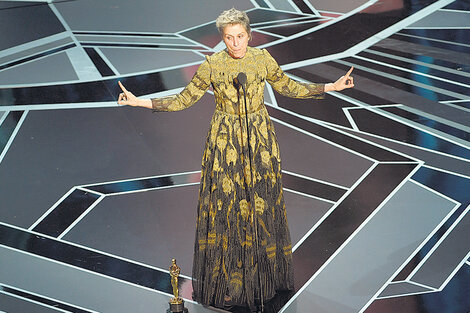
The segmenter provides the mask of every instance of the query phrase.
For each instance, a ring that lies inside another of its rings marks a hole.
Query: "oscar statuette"
[[[171,264],[169,268],[169,270],[171,278],[171,283],[174,297],[170,299],[169,304],[170,308],[168,310],[167,308],[167,313],[188,313],[188,309],[184,307],[184,303],[183,298],[179,297],[178,282],[178,277],[180,273],[180,269],[176,263],[176,259],[172,259]]]

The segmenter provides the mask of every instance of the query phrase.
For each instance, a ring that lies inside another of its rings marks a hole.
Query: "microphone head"
[[[246,74],[242,72],[240,72],[237,76],[237,80],[239,84],[244,86],[246,84],[247,78]]]

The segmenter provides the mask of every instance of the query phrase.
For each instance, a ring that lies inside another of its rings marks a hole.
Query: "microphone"
[[[240,86],[242,87],[244,96],[245,117],[246,125],[247,142],[249,165],[250,169],[251,181],[251,186],[248,186],[249,191],[250,203],[254,203],[255,196],[254,195],[254,187],[253,162],[251,142],[250,135],[250,126],[248,116],[247,102],[247,98],[245,86],[247,79],[246,73],[240,72],[234,80],[234,83],[237,89],[237,93],[239,93]],[[259,239],[257,230],[258,226],[257,213],[253,213],[252,218],[254,223],[254,227],[256,252],[256,263],[260,264],[259,263],[259,253],[258,255],[259,247]],[[258,282],[261,287],[259,291],[260,295],[261,307],[261,313],[264,309],[263,297],[262,284],[259,271],[258,272]]]
[[[244,91],[247,78],[246,74],[242,72],[240,72],[234,80],[235,86],[236,84],[237,89],[241,86],[243,89]]]

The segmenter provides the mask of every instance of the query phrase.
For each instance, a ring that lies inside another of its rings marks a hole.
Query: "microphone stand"
[[[245,86],[246,80],[246,76],[244,73],[240,73],[237,77],[236,81],[237,85],[242,87],[244,96],[245,116],[247,134],[248,148],[248,154],[250,171],[251,181],[251,186],[248,186],[250,195],[251,217],[253,221],[254,227],[255,239],[256,259],[258,270],[257,269],[258,277],[258,281],[260,288],[259,292],[260,300],[261,313],[264,312],[264,305],[263,294],[262,281],[260,275],[259,250],[258,225],[257,216],[255,208],[254,187],[253,169],[252,164],[251,145],[249,124],[248,115]]]

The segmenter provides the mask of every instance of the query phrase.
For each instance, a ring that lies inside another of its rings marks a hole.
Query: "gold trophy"
[[[171,277],[171,283],[174,297],[170,299],[169,304],[170,308],[168,310],[167,308],[167,313],[187,313],[188,309],[184,307],[184,303],[183,298],[179,297],[178,282],[178,277],[180,273],[180,269],[176,263],[176,259],[172,259],[171,264],[169,268],[169,272]]]

